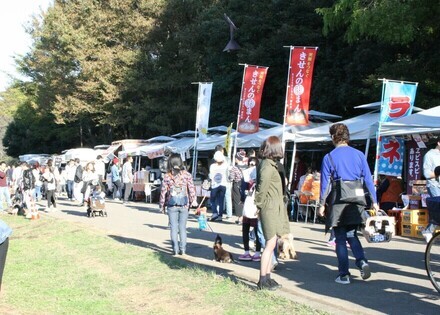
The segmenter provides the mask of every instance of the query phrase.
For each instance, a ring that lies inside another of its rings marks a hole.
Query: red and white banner
[[[268,67],[253,66],[245,65],[242,86],[240,105],[238,117],[237,131],[240,133],[244,133],[251,134],[259,131],[259,126],[260,108],[262,93],[268,69]]]
[[[307,48],[291,47],[290,56],[288,81],[287,86],[285,110],[285,123],[292,125],[308,125],[309,121],[309,113],[310,93],[312,82],[314,63],[317,51],[317,47],[313,48]]]

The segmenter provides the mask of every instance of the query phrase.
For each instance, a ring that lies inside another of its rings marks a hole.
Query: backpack
[[[170,187],[169,193],[170,197],[167,203],[168,207],[179,206],[186,206],[188,203],[188,191],[186,183],[180,178],[181,173],[177,177],[171,176],[171,179],[172,183]]]
[[[81,165],[78,165],[76,169],[75,175],[74,178],[74,182],[76,183],[80,183],[82,181],[83,169]]]
[[[32,170],[28,169],[23,172],[23,189],[26,190],[32,189],[34,186],[34,177],[32,173]]]

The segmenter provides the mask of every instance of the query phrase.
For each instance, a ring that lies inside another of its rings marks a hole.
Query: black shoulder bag
[[[366,202],[364,186],[364,181],[362,177],[358,179],[350,181],[345,181],[341,178],[335,179],[332,173],[332,187],[336,193],[336,201],[337,203],[341,202],[346,203],[354,203],[362,206],[366,206]],[[335,177],[339,177],[334,163],[329,152],[329,158],[333,168],[335,172]]]

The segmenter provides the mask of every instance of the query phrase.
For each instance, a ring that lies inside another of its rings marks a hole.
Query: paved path
[[[295,301],[336,314],[440,314],[440,295],[435,291],[427,278],[424,266],[424,256],[425,244],[423,240],[395,237],[390,243],[378,245],[369,244],[362,238],[363,244],[373,272],[369,280],[363,281],[354,266],[354,261],[351,257],[352,284],[348,285],[335,284],[334,279],[337,275],[337,260],[333,249],[326,246],[327,237],[323,232],[323,225],[291,222],[291,229],[295,236],[295,244],[299,257],[298,261],[282,261],[273,276],[284,287],[277,293]],[[93,226],[106,232],[109,237],[121,242],[127,242],[167,253],[171,252],[167,215],[159,214],[157,205],[140,202],[132,202],[125,206],[119,202],[107,201],[108,217],[87,218],[84,210],[74,203],[60,198],[58,202],[58,211],[49,213],[50,216]],[[198,230],[196,218],[192,214],[188,223],[188,242],[187,255],[184,259],[201,266],[214,267],[218,273],[231,276],[254,286],[259,274],[259,262],[238,262],[234,264],[223,264],[213,261],[212,245],[217,232],[221,234],[227,250],[233,253],[236,258],[243,252],[240,226],[228,221],[209,223],[215,232]]]

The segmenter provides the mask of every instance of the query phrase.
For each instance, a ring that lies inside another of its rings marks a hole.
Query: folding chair
[[[315,200],[310,199],[314,196],[312,192],[308,191],[304,191],[300,192],[299,191],[295,191],[298,197],[297,202],[298,209],[297,214],[297,222],[299,218],[300,208],[301,207],[305,207],[306,211],[305,212],[305,220],[306,224],[308,222],[309,210],[313,208],[314,214],[313,223],[317,222],[316,221],[317,213],[319,207],[319,203]],[[301,203],[301,196],[305,196],[307,201],[305,202],[307,203]]]

